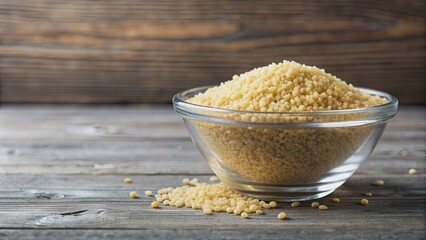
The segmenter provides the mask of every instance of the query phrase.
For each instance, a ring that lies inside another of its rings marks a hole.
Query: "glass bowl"
[[[388,120],[395,116],[399,101],[393,96],[384,92],[359,87],[361,91],[386,98],[388,103],[378,106],[367,108],[310,112],[258,112],[222,109],[203,106],[190,103],[185,101],[198,93],[204,92],[209,86],[191,89],[177,94],[173,98],[174,110],[182,117],[194,143],[220,180],[232,188],[246,195],[266,200],[299,201],[321,198],[329,194],[344,183],[358,168],[363,161],[371,154],[386,126]]]

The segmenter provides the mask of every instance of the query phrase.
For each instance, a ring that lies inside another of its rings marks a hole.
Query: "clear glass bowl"
[[[347,110],[340,110],[309,112],[258,112],[231,110],[207,107],[189,103],[185,101],[198,93],[205,91],[209,86],[189,90],[176,94],[173,98],[173,105],[176,112],[182,117],[194,143],[220,180],[234,189],[247,195],[267,200],[300,201],[324,197],[340,186],[357,170],[360,165],[372,152],[384,130],[388,121],[397,113],[398,100],[393,96],[384,92],[364,88],[360,88],[362,91],[388,99],[388,103],[376,107]]]

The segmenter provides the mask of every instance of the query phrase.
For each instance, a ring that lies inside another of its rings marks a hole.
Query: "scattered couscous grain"
[[[177,201],[174,205],[179,208],[183,206],[184,205],[183,201]]]
[[[189,184],[191,185],[195,185],[200,181],[196,178],[194,178],[190,180]]]
[[[249,217],[248,213],[244,212],[242,214],[241,212],[241,217],[244,218],[248,218]]]
[[[291,207],[295,208],[300,206],[300,202],[292,202],[291,205]]]
[[[261,210],[256,210],[255,214],[256,212],[256,215],[262,215],[263,213],[263,211]]]
[[[384,185],[384,181],[382,180],[377,180],[373,182],[372,185],[379,186],[380,186]]]
[[[208,215],[212,214],[212,210],[209,208],[204,208],[203,211],[204,214]]]
[[[131,193],[129,194],[131,198],[138,198],[137,192],[135,191],[131,191],[133,192],[129,192]]]
[[[185,185],[189,185],[190,184],[190,180],[188,178],[184,178],[182,181],[183,184]]]
[[[257,205],[253,204],[251,204],[249,208],[251,212],[256,212],[256,211],[258,207]]]
[[[286,213],[284,212],[280,212],[277,216],[278,219],[283,220],[286,218]]]
[[[221,212],[222,210],[223,209],[219,206],[216,206],[212,209],[216,212]]]
[[[266,203],[260,206],[264,208],[266,209],[270,209],[272,207],[268,204]]]
[[[309,183],[319,180],[326,173],[339,165],[354,153],[375,128],[369,125],[337,128],[306,129],[292,128],[248,127],[205,122],[194,122],[194,126],[203,140],[220,160],[224,167],[233,171],[244,178],[259,183],[300,184]],[[199,105],[225,109],[261,112],[309,112],[313,111],[353,109],[376,106],[386,103],[386,99],[364,92],[316,67],[312,67],[289,61],[284,61],[278,64],[272,64],[235,76],[230,80],[196,95],[186,101]],[[268,122],[285,121],[289,122],[306,121],[315,121],[306,118],[296,119],[278,114],[269,119],[263,115],[235,113],[226,115],[222,117],[244,122]],[[354,115],[348,117],[352,119],[358,117]],[[308,148],[304,146],[315,146]]]
[[[373,195],[371,192],[367,192],[363,195],[370,197]]]
[[[151,207],[154,208],[158,208],[160,205],[161,204],[157,201],[153,201],[151,204]]]
[[[145,195],[148,196],[153,196],[153,192],[151,191],[145,191]]]
[[[319,205],[318,209],[321,210],[326,210],[329,208],[325,205]]]
[[[340,199],[338,198],[334,198],[331,200],[335,203],[339,203],[340,201]]]
[[[133,183],[132,178],[124,178],[123,182],[126,183],[132,183],[132,181]]]
[[[417,170],[412,168],[413,169],[409,169],[408,173],[411,175],[413,175],[417,174]]]
[[[312,208],[318,208],[320,205],[320,203],[315,201],[316,202],[312,202],[311,205]]]
[[[270,201],[269,204],[269,206],[273,208],[277,207],[277,203],[274,201]]]
[[[361,199],[360,202],[361,205],[368,205],[369,203],[369,201],[368,200],[364,198],[365,199]]]
[[[209,178],[210,182],[217,182],[218,180],[218,178],[216,176],[212,176]]]

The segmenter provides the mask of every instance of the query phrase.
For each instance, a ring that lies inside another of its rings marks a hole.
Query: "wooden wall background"
[[[66,1],[30,0],[0,0],[0,99],[2,103],[19,102],[52,103],[123,103],[170,102],[172,95],[179,91],[196,86],[218,83],[228,79],[234,74],[273,62],[289,59],[321,67],[355,85],[376,88],[393,93],[399,97],[402,103],[425,103],[425,0],[405,1],[400,0],[386,1],[355,0],[349,1],[318,1],[314,0],[274,1],[176,0],[117,0],[101,1],[79,0]]]

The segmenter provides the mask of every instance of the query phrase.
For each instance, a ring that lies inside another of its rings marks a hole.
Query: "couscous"
[[[338,166],[352,155],[372,132],[374,128],[369,125],[350,127],[328,128],[291,128],[269,127],[248,127],[232,125],[227,125],[198,121],[194,121],[194,125],[201,138],[221,162],[221,171],[231,171],[245,180],[260,183],[285,184],[303,184],[317,181],[333,168]],[[278,64],[272,64],[235,76],[230,80],[196,95],[186,101],[194,104],[217,108],[261,112],[309,112],[329,110],[341,110],[370,107],[387,103],[386,99],[363,92],[321,69],[304,65],[294,62],[285,61]],[[265,119],[255,114],[235,114],[235,119],[251,122],[264,121],[283,121],[281,114],[275,115],[270,119]],[[290,117],[289,121],[299,121]],[[310,119],[301,119],[306,122]]]

